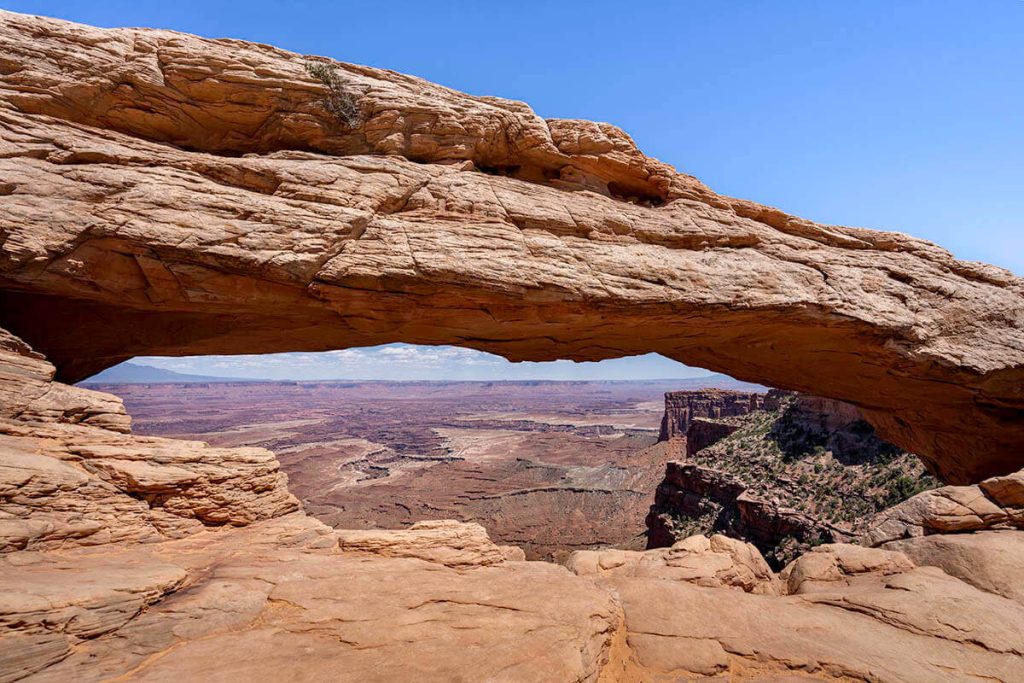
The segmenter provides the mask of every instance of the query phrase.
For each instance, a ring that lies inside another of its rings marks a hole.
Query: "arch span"
[[[608,124],[540,119],[523,103],[466,95],[392,72],[339,64],[342,81],[361,112],[356,127],[337,121],[323,105],[324,87],[304,71],[305,57],[265,46],[144,30],[107,30],[1,13],[0,25],[0,322],[55,362],[62,378],[72,382],[131,356],[323,350],[398,341],[469,346],[515,359],[600,359],[651,351],[748,380],[856,403],[884,437],[919,454],[945,480],[963,484],[1024,466],[1024,281],[991,265],[961,262],[933,244],[899,234],[815,224],[747,201],[724,197],[637,150],[628,136]]]

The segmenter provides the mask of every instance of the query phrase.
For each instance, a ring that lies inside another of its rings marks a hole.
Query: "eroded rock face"
[[[29,346],[6,330],[0,328],[0,417],[30,422],[54,422],[89,425],[117,432],[129,433],[131,422],[120,399],[112,395],[68,385],[53,381],[56,369],[42,355],[35,352]]]
[[[608,125],[538,119],[524,104],[466,96],[392,73],[341,65],[362,121],[349,127],[327,116],[324,87],[305,76],[301,57],[272,48],[154,31],[108,31],[0,13],[0,323],[19,336],[0,331],[0,627],[0,681],[490,680],[495,681],[742,680],[1015,681],[1024,657],[1024,606],[990,575],[1006,563],[950,563],[947,575],[912,538],[905,552],[833,545],[803,556],[777,579],[751,547],[726,539],[689,540],[665,552],[581,555],[575,569],[519,560],[469,526],[436,521],[406,531],[338,533],[299,512],[271,453],[133,436],[117,399],[56,383],[44,350],[67,380],[136,354],[318,349],[395,340],[462,343],[520,358],[594,358],[652,350],[763,382],[824,388],[859,405],[889,437],[924,453],[950,480],[965,481],[1018,470],[1021,428],[1021,282],[1001,270],[957,262],[933,245],[896,235],[817,226],[750,203],[718,197],[695,181],[641,155],[624,134]],[[1002,476],[910,505],[896,516],[905,528],[955,531],[1013,524],[1022,506],[1018,476]],[[987,540],[970,553],[992,553]]]
[[[344,681],[453,680],[612,682],[691,679],[777,681],[796,675],[802,680],[957,681],[979,678],[1010,683],[1024,658],[1024,608],[1008,579],[1018,563],[989,543],[965,544],[947,574],[937,566],[915,567],[908,554],[935,566],[935,548],[875,549],[833,544],[803,556],[777,577],[753,546],[721,536],[688,538],[673,547],[641,553],[609,550],[577,553],[569,571],[554,564],[521,561],[522,553],[493,544],[479,526],[448,521],[426,522],[398,531],[336,531],[294,509],[272,455],[259,449],[212,448],[199,443],[140,437],[88,424],[63,421],[67,411],[58,409],[0,421],[0,525],[6,545],[0,556],[0,681],[159,681],[340,680]],[[6,414],[48,392],[45,375],[22,372],[31,349],[12,336],[19,357],[0,364],[0,377],[22,374],[30,395],[3,384]],[[1004,478],[991,487],[1003,501],[1016,501],[1015,483]]]
[[[750,493],[746,483],[730,473],[690,463],[668,462],[664,480],[658,485],[654,503],[645,521],[648,529],[648,549],[673,545],[687,528],[720,530],[751,541],[766,552],[776,547],[785,539],[793,539],[801,544],[833,539],[834,531],[825,523],[795,509]],[[681,529],[679,523],[686,520]]]
[[[764,397],[763,407],[749,414],[691,419],[685,439],[687,460],[668,463],[647,518],[648,548],[664,547],[695,533],[721,533],[751,542],[762,551],[772,566],[781,569],[799,554],[822,542],[848,542],[869,531],[877,514],[939,483],[926,473],[917,457],[879,439],[854,406],[828,399],[773,390]]]
[[[100,681],[123,676],[132,681],[213,680],[220,681],[289,680],[391,681],[395,680],[596,681],[621,615],[611,594],[553,564],[517,562],[460,571],[435,562],[340,551],[331,529],[299,513],[241,528],[209,529],[176,541],[109,548],[9,554],[0,559],[0,680],[59,681]]]
[[[885,543],[883,548],[901,552],[919,566],[937,566],[947,573],[988,592],[1003,596],[1024,604],[1024,533],[1013,530],[992,530],[980,532],[959,534],[936,534]]]
[[[694,420],[700,418],[721,418],[745,415],[764,406],[765,395],[760,393],[717,390],[687,391],[671,392],[665,393],[665,408],[659,438],[662,441],[685,436]]]
[[[339,547],[344,551],[352,553],[365,553],[389,557],[404,557],[417,558],[451,567],[460,568],[498,564],[510,559],[525,560],[525,555],[521,549],[513,546],[500,546],[491,542],[485,529],[480,524],[459,522],[454,520],[420,521],[403,530],[341,530],[336,532],[339,540]]]
[[[1011,476],[987,480],[976,486],[947,486],[922,492],[895,506],[883,511],[874,518],[860,540],[864,545],[877,546],[891,541],[937,534],[962,533],[998,528],[1024,528],[1024,514],[1017,488],[1024,479],[1024,470]]]
[[[604,123],[541,119],[522,103],[463,94],[395,73],[339,63],[339,80],[359,111],[357,126],[342,124],[323,104],[333,93],[305,72],[306,57],[261,45],[145,30],[105,30],[4,12],[0,27],[0,323],[47,355],[68,382],[135,355],[321,350],[399,341],[470,346],[517,359],[597,359],[652,351],[763,384],[810,391],[857,404],[883,437],[921,455],[950,483],[968,483],[1019,469],[1024,432],[1024,282],[993,266],[961,262],[930,243],[896,234],[815,224],[764,206],[717,195],[692,178],[642,154],[622,131]]]
[[[903,553],[839,544],[823,546],[799,559],[782,573],[782,596],[736,590],[701,587],[691,582],[612,571],[603,572],[600,581],[616,591],[624,610],[624,638],[630,657],[608,663],[618,680],[798,680],[957,681],[989,678],[1001,681],[1016,680],[1024,651],[1019,629],[1024,622],[1024,611],[1017,602],[976,588],[933,567],[917,567]]]
[[[203,443],[127,435],[130,421],[119,398],[50,381],[54,368],[18,338],[0,329],[0,552],[157,541],[185,536],[208,526],[249,524],[298,510],[298,501],[287,491],[287,480],[272,452],[256,448],[212,448]]]
[[[779,592],[776,577],[758,550],[752,545],[721,535],[710,536],[696,535],[675,543],[672,547],[641,552],[612,549],[592,551],[576,551],[567,561],[568,568],[576,574],[584,576],[613,576],[646,577],[682,581],[705,587],[732,587],[759,594],[774,594]]]

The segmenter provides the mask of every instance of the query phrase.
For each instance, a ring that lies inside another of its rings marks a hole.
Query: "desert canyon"
[[[144,29],[108,29],[0,11],[0,682],[13,681],[825,681],[1023,681],[1024,651],[1024,280],[996,266],[960,261],[935,244],[896,233],[818,224],[748,201],[718,195],[701,182],[643,154],[625,133],[609,124],[539,117],[523,102],[463,94],[410,76],[239,41]],[[160,395],[116,387],[143,411],[138,434],[120,396],[74,384],[134,356],[322,351],[393,342],[458,345],[518,360],[594,360],[654,352],[774,391],[618,387],[599,398],[563,389],[523,389],[523,398],[489,405],[485,388],[464,388],[475,408],[427,430],[423,406],[461,397],[422,389],[417,401],[386,403],[385,387],[327,387],[323,405],[302,401],[303,387],[224,386],[194,388],[192,421],[160,416]],[[609,538],[579,522],[564,526],[582,539],[566,546],[542,534],[552,512],[591,497],[622,536]],[[398,474],[421,486],[407,515],[392,505]],[[439,481],[474,481],[482,488],[472,500],[445,500]],[[243,391],[259,409],[239,417],[217,402]],[[600,418],[567,420],[569,393]],[[346,433],[328,419],[327,404],[343,402]],[[510,442],[529,445],[529,458],[507,458]],[[318,413],[316,422],[288,415],[295,404]],[[357,411],[360,392],[378,402],[377,410]],[[522,507],[488,507],[491,498],[520,500]]]

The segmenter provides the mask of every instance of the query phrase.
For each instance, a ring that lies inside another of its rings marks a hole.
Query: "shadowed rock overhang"
[[[468,346],[519,360],[592,360],[652,352],[756,382],[844,400],[858,405],[884,438],[916,452],[945,480],[963,484],[1024,466],[1024,280],[991,265],[959,261],[938,246],[900,234],[816,224],[755,203],[717,195],[695,179],[642,154],[626,134],[609,124],[539,118],[525,103],[467,95],[398,73],[338,63],[332,85],[309,75],[306,57],[268,46],[151,30],[108,30],[0,12],[0,323],[52,359],[64,381],[75,381],[132,356],[325,350],[398,341]],[[331,102],[346,97],[359,112],[354,126],[341,119]]]

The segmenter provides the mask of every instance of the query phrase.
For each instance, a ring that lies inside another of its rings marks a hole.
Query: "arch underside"
[[[918,454],[946,481],[965,484],[1024,466],[1024,283],[1003,269],[959,261],[931,243],[892,233],[818,225],[757,204],[716,195],[694,179],[640,153],[625,134],[606,124],[541,119],[521,103],[465,95],[387,72],[340,64],[360,104],[362,122],[355,128],[340,126],[317,104],[320,92],[304,73],[302,57],[264,46],[209,41],[165,32],[59,28],[32,36],[53,49],[28,51],[15,19],[0,24],[0,46],[8,56],[0,78],[0,322],[55,363],[61,379],[74,382],[131,356],[328,350],[393,342],[461,345],[519,360],[593,360],[650,352],[759,383],[823,395],[857,404],[883,437]],[[235,59],[219,70],[197,69],[203,50]]]

